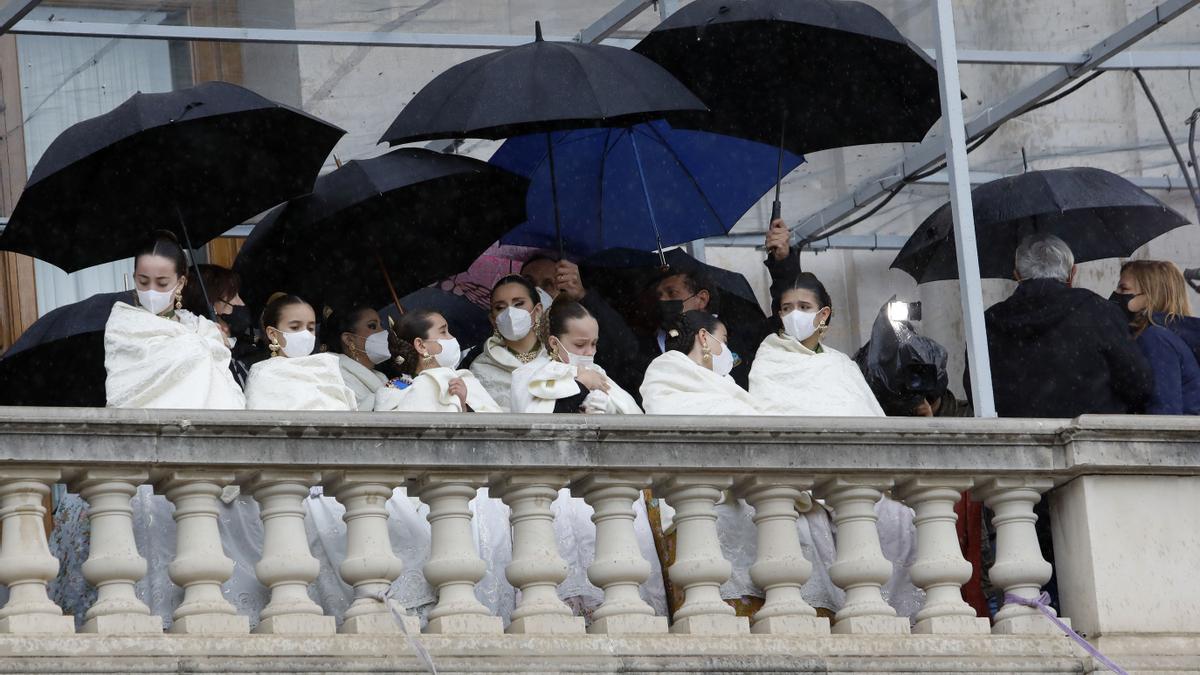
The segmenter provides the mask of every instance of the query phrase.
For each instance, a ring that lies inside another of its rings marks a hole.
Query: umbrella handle
[[[376,251],[375,256],[380,269],[383,275],[389,291],[398,312],[403,315],[405,311],[398,297],[392,281],[380,254]]]

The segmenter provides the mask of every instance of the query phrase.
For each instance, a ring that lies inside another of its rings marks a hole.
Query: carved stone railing
[[[1037,544],[1035,506],[1049,490],[1061,606],[1076,628],[1129,669],[1195,670],[1200,658],[1200,420],[1120,417],[1075,420],[837,419],[250,413],[0,408],[0,581],[9,591],[0,615],[0,660],[17,670],[174,672],[186,668],[287,671],[427,670],[417,652],[427,650],[439,672],[612,671],[618,670],[1079,672],[1095,665],[1036,609],[1008,602],[989,623],[964,602],[960,588],[972,574],[957,541],[954,506],[965,489],[994,512],[995,558],[989,578],[1007,594],[1035,599],[1052,573]],[[422,573],[439,594],[425,626],[390,609],[383,593],[404,569],[389,545],[385,502],[400,485],[428,506],[433,549]],[[91,550],[82,575],[99,590],[80,627],[46,593],[59,568],[43,527],[46,497],[57,483],[89,502]],[[134,590],[148,566],[135,544],[129,499],[144,484],[173,503],[178,545],[168,573],[184,591],[168,631]],[[254,570],[271,597],[257,617],[240,616],[221,592],[233,563],[222,549],[218,499],[231,484],[258,502],[263,526],[262,556]],[[587,574],[605,595],[587,627],[556,594],[567,569],[556,548],[550,503],[563,486],[595,508],[596,557]],[[347,557],[339,572],[355,595],[339,624],[307,596],[318,567],[305,537],[303,499],[317,485],[346,508]],[[505,573],[521,594],[507,626],[474,597],[483,568],[471,534],[470,501],[480,486],[510,506],[514,558]],[[656,616],[637,591],[651,572],[635,541],[633,505],[647,485],[673,507],[677,546],[670,577],[685,598],[673,617]],[[767,597],[754,617],[737,617],[716,590],[731,574],[717,539],[715,506],[727,491],[754,506],[759,558],[748,571]],[[908,572],[927,597],[913,624],[885,602],[880,590],[892,571],[881,551],[873,506],[886,493],[914,509],[918,556]],[[828,574],[847,596],[833,620],[818,616],[799,594],[812,570],[797,539],[795,502],[808,490],[833,510],[838,552]]]

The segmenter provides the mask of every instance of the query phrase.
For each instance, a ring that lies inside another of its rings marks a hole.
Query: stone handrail
[[[934,636],[993,653],[1013,644],[963,642],[967,636],[1006,635],[1032,639],[1022,658],[1086,659],[1057,641],[1053,627],[1031,607],[1006,603],[991,621],[977,618],[960,593],[972,570],[959,551],[953,507],[964,489],[991,508],[998,539],[991,581],[1008,593],[1033,598],[1052,574],[1037,545],[1034,506],[1055,486],[1056,552],[1059,527],[1096,529],[1087,512],[1113,481],[1129,476],[1170,487],[1200,477],[1200,419],[1087,416],[1076,420],[832,419],[523,415],[451,415],[0,408],[0,581],[9,586],[9,601],[0,611],[0,655],[6,654],[3,634],[74,634],[75,622],[50,600],[45,589],[58,570],[41,525],[44,497],[55,483],[65,483],[90,503],[92,549],[83,575],[101,590],[81,632],[168,638],[133,589],[147,567],[134,542],[129,498],[145,483],[174,503],[179,538],[170,578],[185,589],[169,632],[180,636],[323,636],[328,654],[344,649],[327,640],[422,631],[415,617],[393,617],[382,595],[402,570],[388,543],[387,512],[378,506],[400,485],[429,505],[433,551],[423,573],[440,595],[424,629],[428,640],[469,638],[491,650],[517,648],[501,634],[585,640],[568,649],[620,651],[639,639],[674,640],[711,636],[695,648],[727,655],[764,647],[735,641],[804,634],[814,641],[853,636],[869,641],[888,635]],[[259,502],[265,535],[257,577],[272,593],[254,631],[221,594],[232,566],[221,547],[217,511],[222,490],[233,484]],[[346,507],[348,554],[340,574],[356,595],[340,626],[306,595],[317,565],[305,543],[302,501],[317,484]],[[588,627],[554,593],[566,570],[556,548],[549,502],[565,486],[595,509],[596,556],[588,577],[605,593]],[[474,597],[482,565],[470,536],[469,501],[482,486],[510,506],[514,557],[506,572],[521,596],[508,627]],[[685,594],[673,617],[657,617],[636,590],[650,573],[633,539],[633,504],[647,486],[674,508],[678,544],[670,578]],[[731,572],[717,541],[715,507],[729,493],[755,508],[759,558],[749,571],[767,600],[749,621],[723,602],[716,590]],[[819,616],[799,595],[813,568],[798,546],[795,504],[808,489],[831,508],[837,529],[837,556],[829,575],[846,593],[845,604],[832,621]],[[927,600],[912,625],[884,602],[880,589],[892,572],[881,552],[873,505],[886,493],[914,508],[918,553],[908,572]],[[1102,563],[1075,549],[1057,560],[1066,613],[1077,607],[1094,635],[1114,624],[1086,570],[1068,576],[1063,567]],[[914,649],[912,642],[884,650],[892,656]]]

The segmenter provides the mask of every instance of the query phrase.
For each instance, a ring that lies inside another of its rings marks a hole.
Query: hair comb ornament
[[[668,331],[667,335],[673,338],[676,338],[680,336],[679,330],[675,329],[670,329],[672,330]]]

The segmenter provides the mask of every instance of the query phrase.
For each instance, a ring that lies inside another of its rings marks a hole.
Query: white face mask
[[[284,355],[289,358],[300,358],[312,354],[315,344],[316,336],[312,333],[306,330],[293,332],[278,332],[283,338],[281,347]]]
[[[783,316],[782,321],[785,333],[798,341],[802,341],[813,335],[817,329],[816,323],[819,312],[805,312],[798,310],[795,310]]]
[[[546,291],[540,287],[537,287],[537,293],[539,297],[539,301],[545,309],[549,309],[555,299]]]
[[[558,341],[558,347],[561,354],[565,354],[568,364],[581,369],[589,368],[594,365],[594,355],[582,355],[576,354],[567,349],[563,343],[556,337],[556,341]]]
[[[156,315],[162,313],[173,305],[173,297],[178,285],[169,291],[159,291],[151,289],[147,290],[137,290],[137,294],[139,305]]]
[[[709,336],[721,349],[720,353],[712,353],[712,371],[719,376],[726,376],[731,372],[734,365],[732,352],[727,344],[722,343],[713,336]]]
[[[388,344],[388,336],[387,331],[379,331],[367,337],[364,344],[365,348],[364,350],[368,358],[372,364],[379,364],[391,358],[391,354]]]
[[[518,341],[524,339],[531,331],[533,322],[531,313],[525,309],[509,306],[500,313],[496,320],[498,330],[505,339],[511,341]]]
[[[434,357],[439,366],[452,369],[456,367],[461,359],[461,349],[457,338],[451,338],[449,339],[440,339],[435,341],[441,346],[441,351],[437,354]]]

